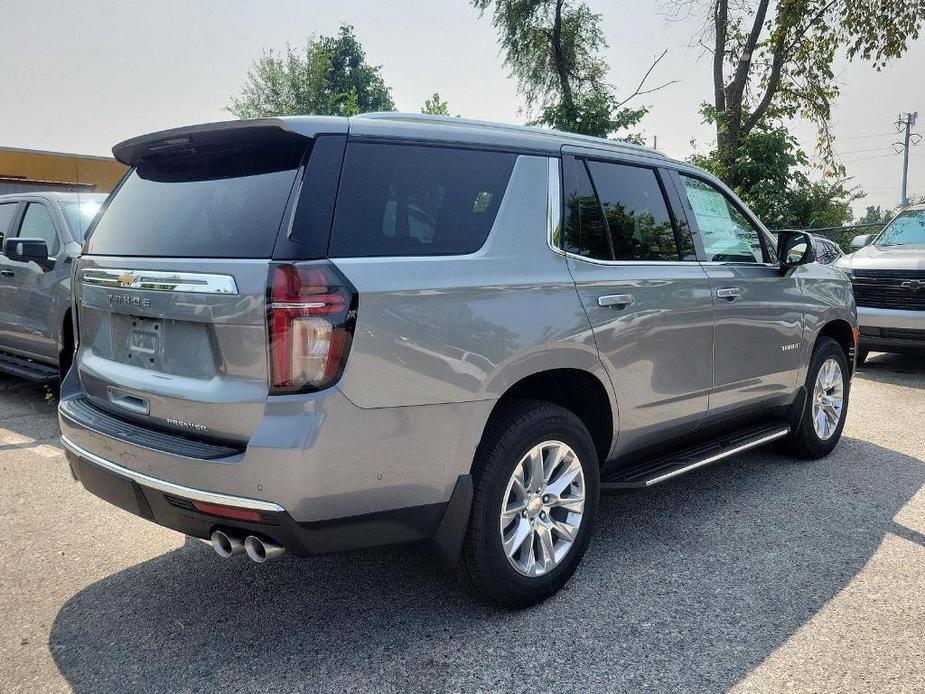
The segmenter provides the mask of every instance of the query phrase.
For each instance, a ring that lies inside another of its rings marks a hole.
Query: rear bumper
[[[865,307],[858,307],[858,318],[860,333],[860,348],[878,351],[909,351],[925,350],[925,311],[894,310]]]
[[[471,481],[467,474],[460,477],[448,502],[422,505],[312,523],[299,523],[281,506],[272,502],[218,493],[177,484],[127,468],[90,452],[63,436],[62,441],[72,473],[88,491],[114,505],[148,520],[188,535],[205,539],[217,528],[231,529],[242,535],[254,534],[273,541],[302,556],[384,545],[434,540],[437,550],[449,560],[455,559],[465,528],[471,496]],[[197,511],[192,505],[195,501],[257,512],[261,521],[242,521]]]

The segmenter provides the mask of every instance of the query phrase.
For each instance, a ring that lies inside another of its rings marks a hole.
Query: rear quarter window
[[[354,142],[348,144],[339,188],[329,254],[334,257],[406,256],[466,254],[476,251],[483,245],[493,224],[509,181],[517,155],[512,153],[493,152],[443,147]]]

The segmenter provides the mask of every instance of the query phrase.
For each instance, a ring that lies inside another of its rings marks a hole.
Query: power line
[[[846,151],[842,151],[836,152],[841,155],[845,155],[861,153],[878,151],[882,151],[888,147],[888,145],[884,145],[879,147],[857,150]]]
[[[900,156],[901,153],[897,152],[875,156],[858,158],[859,159],[848,160],[841,163],[846,164],[872,160],[893,157]]]

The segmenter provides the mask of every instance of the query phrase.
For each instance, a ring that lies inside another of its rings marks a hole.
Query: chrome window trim
[[[559,158],[549,157],[547,161],[548,176],[547,181],[547,210],[546,229],[547,245],[554,252],[561,255],[566,255],[563,249],[555,245],[554,238],[558,230],[560,239],[563,228],[562,199],[562,189]]]
[[[560,169],[561,158],[549,157],[548,162],[547,212],[547,245],[551,251],[568,259],[572,259],[603,266],[681,266],[690,267],[698,264],[699,260],[654,261],[646,260],[633,261],[629,260],[620,260],[614,261],[590,258],[566,251],[562,248],[555,245],[554,238],[556,228],[564,232],[564,224],[562,200],[563,194]],[[649,168],[647,165],[639,165]]]
[[[630,266],[634,267],[643,266],[678,266],[693,267],[702,264],[698,260],[684,261],[665,261],[643,260],[634,261],[630,260],[619,260],[615,261],[590,258],[569,252],[561,251],[566,257],[593,264],[608,266]]]
[[[285,511],[284,507],[272,502],[206,491],[170,482],[130,469],[89,452],[69,440],[66,436],[61,436],[62,445],[75,455],[90,463],[122,477],[132,480],[145,487],[192,500],[253,510],[279,513]]]
[[[141,290],[211,294],[236,295],[238,291],[234,278],[230,275],[187,272],[117,269],[89,269],[82,272],[81,283],[115,289],[137,289]]]

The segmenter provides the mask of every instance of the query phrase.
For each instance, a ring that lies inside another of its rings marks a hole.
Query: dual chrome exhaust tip
[[[222,530],[215,530],[211,535],[211,543],[214,550],[219,556],[226,558],[245,553],[254,562],[261,563],[281,557],[287,551],[281,545],[254,535],[249,535],[243,538],[232,533]]]

